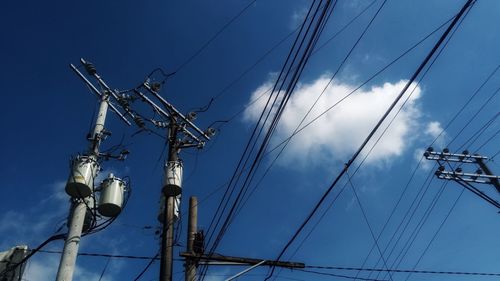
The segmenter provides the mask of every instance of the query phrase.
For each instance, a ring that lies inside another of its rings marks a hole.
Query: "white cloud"
[[[36,258],[31,258],[27,265],[23,276],[23,280],[49,281],[54,280],[57,273],[59,262],[60,255],[50,255],[45,254]],[[90,270],[79,266],[76,266],[73,280],[78,281],[98,281],[99,279],[102,268]],[[108,268],[106,272],[101,281],[109,281],[113,280],[112,277],[113,268]]]
[[[327,161],[336,160],[347,160],[360,145],[408,81],[402,80],[395,83],[386,83],[366,89],[360,89],[337,106],[330,110],[310,126],[295,136],[287,148],[288,152],[284,156],[286,163],[305,164],[323,164]],[[395,108],[400,109],[403,102],[407,99],[406,103],[390,127],[367,159],[368,164],[382,164],[393,158],[402,154],[421,131],[419,120],[421,113],[418,105],[418,101],[421,95],[421,89],[417,86],[411,97],[407,92]],[[327,84],[330,79],[325,75],[310,83],[298,85],[283,114],[274,141],[274,145],[291,135],[306,113]],[[327,89],[303,124],[307,123],[336,103],[343,97],[353,91],[355,87],[346,83],[331,84]],[[269,94],[265,94],[263,98],[259,99],[253,106],[247,108],[244,114],[244,120],[255,122],[263,109]],[[267,81],[252,94],[251,101],[260,96],[273,84]],[[368,149],[380,135],[383,129],[395,115],[395,110],[387,119],[367,147]],[[436,129],[436,124],[429,127],[431,130]],[[411,90],[416,86],[412,85],[409,89]]]

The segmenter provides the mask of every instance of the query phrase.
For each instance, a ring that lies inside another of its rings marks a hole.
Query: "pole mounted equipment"
[[[423,154],[426,159],[435,161],[438,163],[438,167],[434,174],[440,179],[451,180],[456,182],[482,199],[499,209],[500,209],[500,203],[487,195],[482,191],[472,185],[474,183],[493,185],[500,194],[500,183],[499,185],[500,176],[494,175],[485,162],[489,158],[476,154],[471,154],[466,150],[461,153],[450,153],[449,148],[444,148],[442,152],[437,152],[430,146]],[[451,170],[447,170],[447,166],[451,168],[451,163],[456,163],[465,164]],[[467,168],[474,164],[477,165],[473,171],[469,172],[464,172],[464,168]]]
[[[65,189],[67,193],[71,198],[70,214],[68,218],[68,231],[57,274],[56,281],[72,281],[80,242],[82,234],[87,234],[101,230],[111,223],[121,211],[124,205],[124,199],[127,188],[127,183],[111,174],[99,188],[95,188],[94,181],[101,168],[101,161],[113,159],[124,160],[128,154],[128,150],[122,150],[118,156],[110,153],[100,153],[100,146],[102,141],[112,134],[104,128],[108,109],[118,115],[120,119],[128,125],[132,124],[126,117],[134,118],[135,116],[132,111],[115,90],[111,89],[98,74],[94,65],[81,58],[82,64],[88,75],[96,79],[102,89],[100,92],[72,63],[71,68],[83,81],[100,100],[98,112],[92,133],[88,136],[89,146],[87,151],[72,160],[70,174]],[[100,217],[97,213],[98,211],[100,215],[111,218],[98,225],[97,221]],[[96,197],[100,197],[98,204]]]

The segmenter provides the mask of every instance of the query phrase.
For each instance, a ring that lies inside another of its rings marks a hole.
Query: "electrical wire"
[[[267,133],[254,161],[240,191],[227,216],[222,228],[222,232],[218,236],[218,241],[225,231],[224,229],[228,226],[231,215],[234,211],[235,208],[245,189],[245,186],[251,177],[249,176],[260,161],[264,149],[267,144],[271,134],[273,132],[286,104],[288,101],[291,93],[297,82],[299,74],[302,70],[309,55],[310,50],[312,49],[317,36],[313,34],[320,34],[320,32],[322,20],[320,20],[316,26],[312,36],[306,48],[307,48],[299,63],[299,67],[294,73],[291,79],[291,82],[285,91],[285,94],[280,102],[274,118],[272,120]],[[320,18],[324,18],[329,7],[332,2],[328,2],[322,12]],[[278,96],[276,95],[270,110],[268,112],[266,119],[271,113]],[[306,35],[309,30],[313,22],[311,21],[307,30],[306,31]],[[281,88],[284,84],[283,82],[277,92],[281,93]],[[305,38],[304,38],[299,46],[300,49]],[[315,14],[320,10],[317,8]],[[294,59],[297,57],[298,53],[296,53]],[[261,131],[265,127],[261,126]],[[334,1],[333,8],[336,3]],[[289,75],[287,74],[284,79]]]
[[[220,91],[215,97],[214,99],[217,99],[223,95],[233,86],[261,62],[271,53],[279,46],[287,40],[290,36],[294,34],[300,29],[301,25],[299,25],[296,29],[288,34],[276,44],[272,47],[263,55],[252,65]],[[373,6],[378,0],[374,0],[350,20],[331,36],[322,44],[316,48],[312,51],[311,56],[313,56],[317,53],[327,45],[334,39],[341,34],[350,26],[361,16]],[[223,120],[215,121],[209,127],[216,123],[224,123],[226,124],[230,122],[245,111],[245,110],[253,105],[273,89],[271,87],[265,91],[258,97],[249,102],[249,103],[228,118]]]
[[[66,235],[67,234],[55,234],[46,239],[46,240],[30,251],[31,252],[27,255],[17,263],[7,266],[6,267],[1,273],[0,271],[0,278],[6,278],[7,273],[14,271],[20,266],[21,266],[26,262],[34,255],[38,252],[44,247],[51,242],[57,240],[65,239]]]
[[[270,155],[273,152],[280,147],[288,142],[288,141],[307,127],[316,121],[328,111],[331,110],[338,105],[348,97],[356,92],[369,82],[379,75],[388,68],[405,56],[414,49],[421,44],[431,36],[452,20],[452,18],[445,22],[414,44],[385,66],[371,76],[352,91],[341,99],[340,101],[331,106],[325,111],[316,117],[310,122],[305,125],[280,142],[270,150],[266,152],[266,156]],[[253,188],[250,192],[250,195],[245,199],[244,206],[251,196],[256,190],[260,185],[272,166],[277,159],[274,159],[261,177],[259,181]]]
[[[176,73],[180,71],[185,67],[195,58],[205,49],[222,33],[232,24],[248,10],[257,0],[252,0],[241,10],[227,22],[215,33],[199,48],[189,57],[182,63],[177,67],[175,71]]]
[[[357,271],[380,272],[384,272],[389,271],[395,273],[408,273],[425,274],[448,275],[460,275],[481,276],[491,276],[500,277],[500,273],[475,272],[457,271],[448,271],[426,270],[404,269],[391,269],[389,270],[381,268],[374,268],[352,267],[332,266],[306,265],[305,268],[322,269],[336,270],[353,271]]]
[[[347,279],[361,280],[372,281],[387,281],[386,279],[382,279],[364,278],[358,277],[345,275],[332,273],[322,272],[310,270],[302,269],[296,269],[299,271],[307,273],[311,273],[314,274],[327,276],[340,278]]]
[[[335,179],[327,190],[316,204],[312,210],[301,224],[290,240],[286,244],[279,254],[276,260],[280,259],[289,247],[308,223],[312,217],[338,182],[343,176],[362,151],[381,125],[409,87],[417,77],[447,37],[448,35],[471,4],[473,0],[468,0],[461,9],[460,11],[450,24],[446,30],[441,36],[434,46],[427,55],[400,93],[375,126],[362,144],[347,163],[344,168]]]
[[[159,251],[154,257],[150,258],[150,260],[137,276],[133,279],[133,281],[137,281],[140,280],[143,275],[144,275],[154,262],[154,261],[158,259],[159,253]]]
[[[452,206],[442,222],[440,224],[437,230],[427,245],[425,249],[419,257],[417,261],[413,267],[412,268],[413,271],[418,265],[421,261],[436,238],[445,224],[451,214],[455,208],[459,200],[463,194],[465,189],[462,189],[460,193],[456,199],[455,200]],[[412,273],[410,271],[410,274],[406,277],[405,281],[406,281],[410,278]]]
[[[247,176],[243,185],[244,187],[250,175],[262,158],[262,154],[273,132],[287,102],[309,57],[311,51],[314,47],[315,38],[320,35],[319,29],[328,9],[331,7],[332,2],[330,0],[325,6],[314,29],[298,63],[298,66],[291,77],[286,88],[272,119],[268,126],[267,133],[253,162],[250,167],[250,171]],[[284,69],[288,65],[288,70],[282,77],[283,69],[279,76],[273,90],[276,94],[272,103],[268,111],[264,110],[261,115],[257,124],[258,128],[265,113],[266,115],[257,135],[257,139],[262,131],[278,99],[279,94],[284,86],[293,65],[298,56],[305,41],[308,34],[321,5],[319,3],[313,16],[295,52],[295,54],[289,64],[288,63],[296,44],[300,37],[301,31],[295,41],[284,65]],[[241,188],[232,205],[224,221],[210,250],[210,255],[214,251],[227,229],[228,224],[235,209],[240,200],[244,188]],[[307,19],[315,2],[313,2],[306,18]],[[272,96],[270,94],[266,107],[269,103]],[[278,83],[281,79],[281,86],[278,87]],[[216,223],[220,222],[221,215]],[[304,21],[302,29],[307,21]],[[254,142],[253,148],[257,142]],[[238,174],[237,170],[234,175]],[[213,236],[210,234],[209,239]]]

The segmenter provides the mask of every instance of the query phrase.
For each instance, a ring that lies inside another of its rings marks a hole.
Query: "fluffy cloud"
[[[347,160],[362,142],[408,81],[402,80],[395,83],[386,83],[366,89],[360,89],[325,114],[320,118],[294,137],[288,148],[288,152],[284,157],[286,162],[323,164],[325,160]],[[369,156],[366,161],[371,164],[383,163],[392,158],[401,155],[423,128],[419,123],[421,112],[418,105],[418,101],[421,96],[421,88],[412,85],[396,107],[397,110],[406,101],[404,106]],[[326,75],[310,83],[299,85],[289,102],[284,112],[274,139],[274,145],[292,134],[300,122],[327,84],[329,79]],[[312,120],[355,89],[354,86],[344,83],[336,83],[328,87],[306,119],[303,125]],[[269,94],[265,92],[272,86],[272,82],[267,82],[253,92],[251,101],[263,95],[256,103],[246,109],[243,120],[255,122],[263,109]],[[396,109],[389,116],[367,147],[369,149],[395,115]],[[430,133],[434,133],[440,128],[438,124],[432,123],[427,129]],[[413,95],[409,94],[413,88]]]

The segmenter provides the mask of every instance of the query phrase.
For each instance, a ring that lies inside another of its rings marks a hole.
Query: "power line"
[[[140,279],[150,267],[154,262],[155,260],[159,259],[158,257],[160,253],[159,251],[154,257],[150,258],[150,260],[142,270],[134,279],[134,281],[136,281],[140,280]]]
[[[381,268],[375,268],[353,267],[331,266],[310,265],[306,265],[305,268],[320,269],[340,270],[351,271],[357,271],[380,272],[385,272],[389,271],[395,273],[406,273],[427,274],[450,275],[461,275],[484,276],[491,276],[500,277],[500,273],[475,272],[457,271],[445,271],[427,270],[405,269],[389,269],[389,270]]]
[[[286,244],[278,256],[277,261],[281,258],[285,252],[294,241],[320,207],[326,198],[356,159],[381,125],[409,87],[417,77],[444,41],[458,21],[469,7],[473,0],[468,0],[457,15],[450,24],[446,30],[441,36],[434,46],[430,51],[397,97],[384,114],[352,157],[345,165],[343,169],[335,179],[327,190],[323,195],[291,238]]]
[[[385,279],[380,279],[366,278],[351,276],[339,274],[322,272],[310,270],[298,269],[298,271],[315,274],[341,278],[348,279],[360,280],[371,281],[388,281]]]
[[[389,63],[374,74],[345,96],[338,102],[331,106],[326,110],[316,117],[311,121],[283,140],[270,150],[266,152],[266,156],[268,155],[288,142],[288,141],[307,127],[316,121],[327,112],[331,110],[338,105],[348,97],[356,92],[369,82],[379,75],[388,68],[405,56],[411,51],[422,43],[426,40],[432,35],[443,27],[445,24],[450,22],[454,18],[451,18],[432,31],[410,47]],[[273,160],[262,176],[257,184],[253,188],[243,204],[244,206],[249,199],[259,186],[262,181],[269,171],[271,166],[273,165],[276,160]]]
[[[469,12],[470,8],[460,20],[456,27],[447,39],[443,46],[439,51],[425,71],[411,92],[393,117],[389,123],[380,135],[372,146],[367,154],[355,170],[354,174],[356,174],[369,155],[385,133],[392,124],[393,122],[415,91],[420,83],[424,80],[429,71],[445,49]],[[397,204],[394,207],[389,217],[386,221],[383,228],[377,238],[379,240],[388,223],[395,211],[402,197],[406,192],[410,182],[419,166],[418,164],[400,197]],[[411,220],[411,217],[408,222],[391,251],[388,257],[388,259],[391,255]],[[394,237],[398,230],[396,230],[385,248],[384,253],[387,249],[392,241]],[[367,255],[362,265],[362,268],[366,263],[369,256],[373,250],[373,246],[370,251]],[[408,211],[398,227],[399,228],[402,222],[407,218]],[[411,205],[413,205],[415,201],[419,196],[417,195]],[[422,199],[427,191],[428,187],[424,193],[421,198]],[[381,258],[379,258],[375,266],[377,266]],[[412,218],[416,210],[416,208],[412,214]],[[424,158],[420,158],[419,164],[422,160]],[[436,201],[436,198],[432,199]],[[420,205],[420,201],[417,206]],[[438,136],[434,141],[437,140]],[[395,266],[393,264],[391,267]]]
[[[253,136],[260,124],[260,129],[249,153],[253,151],[260,135],[267,126],[267,131],[256,154],[241,188],[231,206],[210,250],[209,255],[213,253],[225,233],[233,215],[237,207],[241,202],[242,195],[248,187],[247,184],[252,174],[259,165],[266,148],[286,105],[311,54],[317,37],[320,36],[327,11],[331,8],[333,10],[337,2],[328,1],[325,5],[318,4],[310,21],[303,35],[301,37],[302,32],[299,33],[284,64],[282,71],[277,79],[272,92],[252,134]],[[236,179],[235,184],[231,190],[231,195],[241,175],[237,169],[233,177]],[[315,0],[311,6],[301,28],[303,29],[315,4]],[[273,101],[270,107],[268,107],[270,101],[274,93],[276,93]],[[217,220],[217,226],[223,215],[223,211]],[[272,118],[268,125],[268,119],[272,113]],[[250,154],[244,164],[245,166],[250,158]],[[224,209],[227,205],[230,197],[228,197]],[[266,116],[262,124],[261,121],[265,114]],[[250,142],[248,142],[245,152],[249,146]],[[213,232],[209,238],[209,243],[213,234]],[[282,97],[277,101],[281,93]],[[322,5],[324,7],[321,11]]]
[[[233,23],[249,9],[257,0],[252,0],[249,4],[244,7],[241,11],[234,16],[226,23],[208,40],[196,51],[189,57],[180,65],[176,68],[175,72],[179,72],[182,69],[188,64],[196,57],[215,40],[221,33]]]

